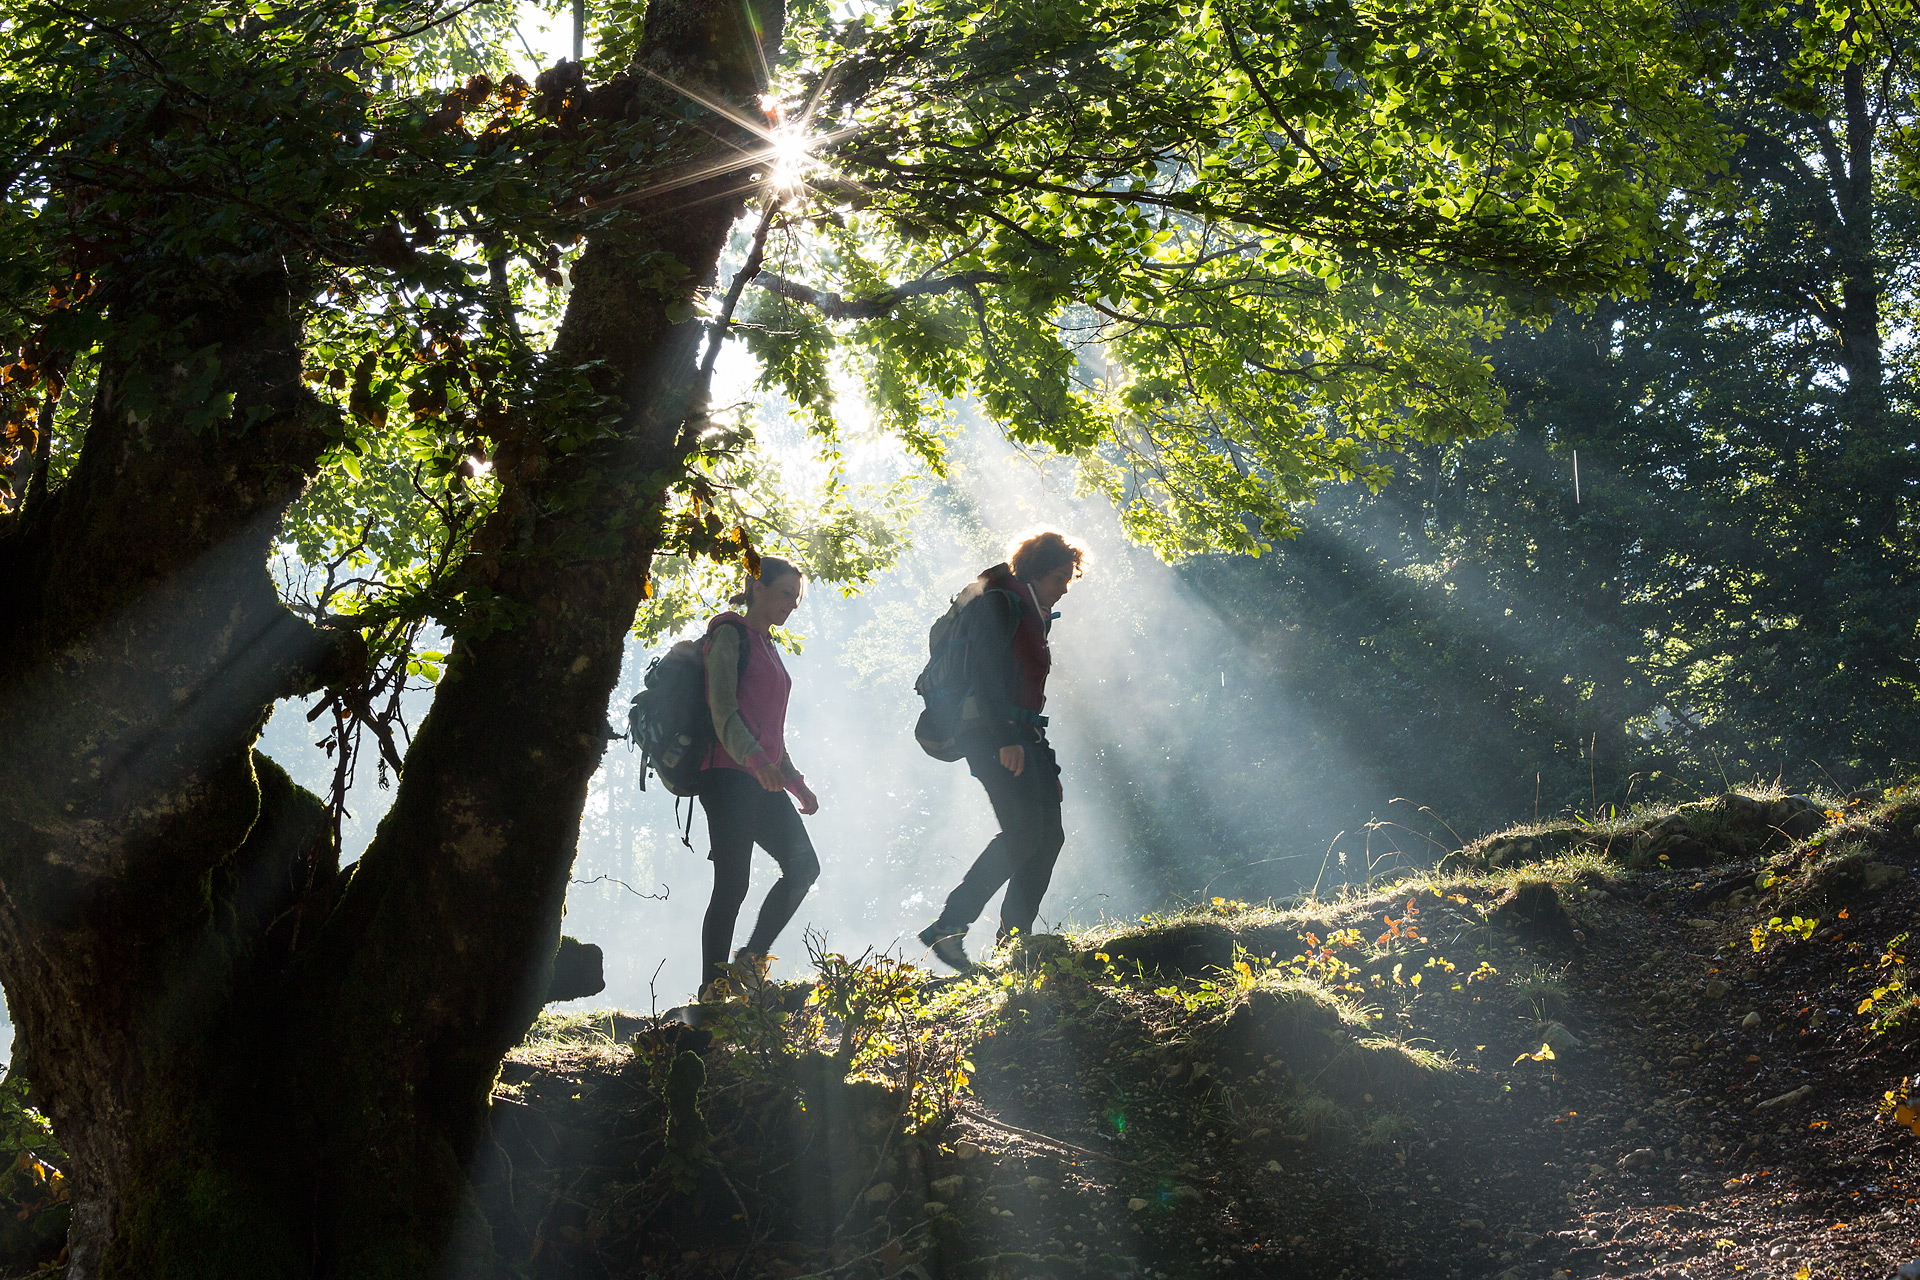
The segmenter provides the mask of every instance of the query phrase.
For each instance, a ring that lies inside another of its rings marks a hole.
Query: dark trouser
[[[947,900],[939,921],[943,925],[963,928],[976,920],[993,894],[1006,884],[998,936],[1003,939],[1012,931],[1030,934],[1064,840],[1058,765],[1051,747],[1043,741],[1023,743],[1027,763],[1018,777],[1000,763],[997,748],[968,749],[967,758],[972,773],[983,784],[1001,828]]]
[[[714,892],[702,927],[702,985],[724,975],[737,917],[748,891],[752,847],[757,843],[773,857],[783,873],[765,898],[756,923],[744,949],[755,954],[766,954],[818,876],[819,864],[803,823],[786,792],[767,792],[750,773],[724,768],[705,771],[699,797],[707,818],[715,876]]]

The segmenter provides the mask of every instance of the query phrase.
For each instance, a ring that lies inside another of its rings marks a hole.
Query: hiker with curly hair
[[[800,603],[806,585],[801,569],[786,560],[767,556],[731,602],[745,611],[724,611],[710,622],[705,642],[706,698],[717,741],[709,748],[700,779],[699,798],[707,819],[715,881],[702,929],[701,1000],[713,998],[729,975],[728,956],[740,908],[747,897],[753,845],[757,844],[773,857],[782,874],[765,898],[752,932],[732,960],[749,980],[765,977],[771,945],[790,921],[819,873],[819,862],[800,816],[815,814],[820,803],[784,749],[784,724],[792,683],[769,631],[787,620]]]
[[[918,935],[938,959],[963,973],[972,967],[963,939],[994,893],[1005,886],[996,941],[1030,933],[1064,841],[1060,771],[1045,732],[1045,684],[1052,664],[1048,640],[1056,606],[1086,567],[1086,551],[1057,530],[1043,528],[1017,538],[1006,561],[984,571],[955,602],[966,673],[953,744],[984,787],[1000,829],[947,899],[939,918]]]

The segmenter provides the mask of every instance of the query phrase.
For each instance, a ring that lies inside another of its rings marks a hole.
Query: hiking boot
[[[772,956],[753,952],[744,947],[735,952],[732,963],[734,972],[733,985],[749,1001],[769,984],[768,973]]]
[[[970,972],[975,966],[966,954],[963,943],[966,931],[964,926],[956,928],[937,921],[920,932],[918,938],[938,960],[962,974]]]

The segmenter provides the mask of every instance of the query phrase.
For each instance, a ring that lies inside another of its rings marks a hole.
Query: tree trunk
[[[738,172],[672,191],[588,242],[554,354],[553,388],[580,364],[628,406],[623,430],[584,448],[549,456],[539,442],[567,434],[558,392],[536,387],[524,406],[523,443],[501,455],[507,497],[463,573],[490,588],[495,611],[455,637],[446,674],[409,753],[392,809],[360,863],[342,876],[322,807],[250,747],[277,699],[349,677],[361,660],[356,637],[316,633],[278,604],[265,565],[279,522],[325,448],[328,412],[300,386],[300,279],[285,273],[211,280],[184,323],[185,351],[217,351],[221,383],[238,395],[230,415],[168,399],[188,376],[175,349],[105,362],[76,476],[0,539],[0,596],[26,605],[0,624],[0,731],[16,766],[0,796],[0,973],[19,1032],[18,1062],[73,1158],[71,1276],[236,1277],[485,1274],[484,1256],[450,1257],[496,1067],[544,1001],[588,781],[601,759],[606,709],[673,482],[685,472],[681,432],[701,326],[669,321],[710,280],[742,201]],[[779,1],[654,0],[640,57],[661,76],[749,105],[783,27]],[[658,119],[687,131],[685,102],[656,82],[640,93]],[[486,1251],[478,1231],[457,1247]]]

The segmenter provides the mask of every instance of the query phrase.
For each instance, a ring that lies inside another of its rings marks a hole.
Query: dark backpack
[[[1019,624],[1021,604],[1015,594],[1000,588],[990,588],[978,581],[970,584],[951,600],[949,611],[933,623],[929,633],[930,660],[914,684],[925,705],[915,725],[915,738],[928,755],[946,762],[961,760],[964,755],[956,740],[961,727],[963,705],[972,691],[967,627],[962,615],[988,594],[1006,596],[1015,631]]]
[[[707,700],[703,639],[678,641],[649,665],[640,691],[633,697],[628,714],[629,742],[642,753],[641,786],[643,790],[649,767],[672,795],[684,797],[697,794],[701,768],[709,747],[717,741]],[[744,624],[732,619],[715,622],[706,635],[710,637],[715,626],[730,626],[739,629],[741,640],[739,667],[743,675],[751,650]]]

